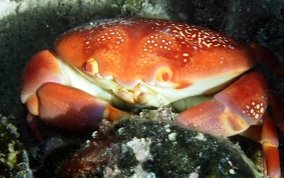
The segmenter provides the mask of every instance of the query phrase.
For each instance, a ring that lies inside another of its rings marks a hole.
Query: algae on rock
[[[90,140],[88,145],[84,147],[73,156],[70,161],[67,161],[61,173],[61,177],[78,177],[82,176],[113,177],[161,177],[166,178],[195,176],[202,177],[230,177],[234,178],[247,177],[259,177],[259,173],[255,169],[251,162],[238,147],[227,140],[214,137],[209,135],[186,129],[176,126],[171,123],[139,119],[131,118],[123,121],[117,124],[107,132],[96,134],[98,135],[94,140]]]
[[[32,171],[29,166],[29,159],[27,153],[22,144],[19,140],[19,133],[17,132],[17,128],[13,125],[9,119],[0,115],[0,171],[1,169],[0,176],[1,178],[3,177],[24,178],[29,178],[33,177]]]

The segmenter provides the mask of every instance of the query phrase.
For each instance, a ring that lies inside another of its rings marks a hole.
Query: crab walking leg
[[[38,122],[37,116],[34,115],[29,112],[28,113],[26,117],[26,120],[29,127],[32,132],[34,137],[36,138],[39,143],[43,143],[44,140],[42,135],[38,128],[38,125],[37,120]]]
[[[276,128],[274,124],[270,118],[266,115],[264,115],[263,120],[262,136],[261,141],[263,149],[265,161],[266,171],[267,169],[267,175],[272,178],[278,178],[281,176],[280,159],[278,147],[279,144],[277,136]]]
[[[272,118],[279,129],[284,133],[284,104],[282,100],[278,97],[272,94],[270,94],[269,97],[269,102],[272,109],[273,117],[274,118]]]
[[[188,109],[179,115],[177,119],[177,123],[185,127],[195,128],[200,131],[206,132],[215,135],[221,135],[226,137],[238,134],[243,132],[251,126],[262,124],[262,117],[264,114],[268,104],[267,84],[263,77],[259,73],[252,72],[244,75],[237,81],[224,90],[216,94],[212,100],[200,104]],[[278,161],[279,157],[276,152],[277,150],[277,143],[271,145],[277,137],[277,134],[272,134],[273,130],[271,126],[267,124],[267,119],[264,119],[262,133],[258,133],[257,135],[262,134],[262,141],[265,154],[265,158],[267,166],[267,173],[273,176],[277,175],[280,171],[280,165]],[[257,138],[254,134],[252,137]],[[275,163],[272,159],[276,159]],[[274,136],[269,135],[270,133]]]
[[[264,165],[266,169],[266,175],[269,175],[270,178],[279,178],[281,175],[280,160],[280,156],[278,148],[279,144],[275,123],[271,120],[272,119],[266,115],[268,114],[264,114],[262,118],[263,118],[262,125],[258,125],[251,127],[243,133],[240,134],[262,144],[264,159]]]
[[[253,59],[257,59],[260,62],[264,64],[272,71],[278,76],[284,79],[284,67],[275,54],[274,55],[271,51],[264,47],[256,43],[247,43],[249,44],[245,44],[251,52],[253,56],[252,60]]]

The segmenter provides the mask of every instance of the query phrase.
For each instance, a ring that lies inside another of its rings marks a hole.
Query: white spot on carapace
[[[264,108],[262,106],[260,109],[260,113],[264,113]]]
[[[257,119],[259,118],[259,114],[255,114],[254,116],[256,120]]]
[[[257,104],[256,107],[256,109],[260,109],[260,104]]]
[[[264,106],[264,104],[262,103],[260,103],[260,106]]]
[[[261,118],[264,113],[265,109],[263,106],[260,106],[265,104],[263,103],[259,103],[256,101],[252,101],[250,105],[246,105],[245,108],[242,113],[247,114],[250,118],[254,119],[258,119]]]
[[[190,55],[187,53],[183,53],[184,58],[185,57],[188,57]]]

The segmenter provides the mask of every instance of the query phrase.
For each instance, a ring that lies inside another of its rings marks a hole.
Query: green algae
[[[19,134],[17,131],[16,127],[12,124],[11,119],[9,119],[0,115],[0,168],[1,172],[0,173],[0,177],[2,178],[6,177],[21,178],[29,178],[33,177],[32,171],[30,168],[29,163],[29,159],[27,153],[19,139]]]

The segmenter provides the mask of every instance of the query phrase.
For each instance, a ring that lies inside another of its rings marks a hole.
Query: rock
[[[59,177],[154,177],[161,177],[165,178],[170,177],[239,177],[260,177],[251,162],[238,147],[227,140],[179,127],[167,122],[163,122],[131,118],[122,121],[106,132],[98,132],[95,139],[91,140],[68,161],[62,169]]]
[[[12,118],[7,118],[0,115],[0,168],[1,172],[0,173],[0,177],[26,178],[32,178],[33,176],[32,170],[30,169],[29,160],[27,153],[19,139],[19,133],[17,132],[17,128],[12,124],[11,119]]]

